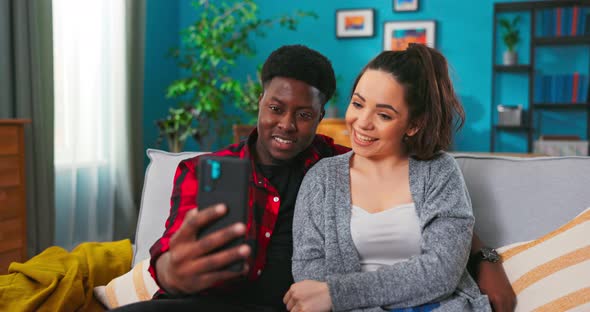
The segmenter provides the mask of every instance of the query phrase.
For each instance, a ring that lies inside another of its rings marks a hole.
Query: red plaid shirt
[[[249,208],[246,241],[255,242],[254,255],[249,261],[250,267],[247,279],[256,280],[265,267],[266,261],[267,249],[275,227],[281,201],[278,191],[261,173],[257,172],[251,152],[251,146],[255,146],[258,133],[254,130],[247,140],[229,146],[224,149],[213,153],[212,155],[242,158],[247,158],[251,160],[252,175],[250,179],[249,194]],[[165,225],[166,229],[163,235],[150,249],[151,259],[149,270],[153,278],[157,281],[155,264],[157,260],[164,252],[168,251],[170,238],[180,227],[187,212],[196,207],[198,186],[197,171],[199,156],[179,162],[174,178],[174,185],[171,197],[171,204],[170,213]],[[308,148],[297,157],[303,162],[305,172],[322,158],[343,154],[351,149],[335,144],[331,138],[318,134]],[[263,212],[259,221],[254,216],[256,210]],[[161,288],[155,296],[165,293]],[[265,235],[270,232],[270,236]]]

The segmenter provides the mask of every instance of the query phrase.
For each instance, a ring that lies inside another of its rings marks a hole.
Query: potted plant
[[[518,55],[515,49],[516,45],[520,42],[520,35],[519,31],[517,27],[520,21],[520,16],[516,16],[514,19],[510,20],[506,18],[499,19],[499,23],[503,32],[502,37],[503,41],[507,48],[503,55],[503,65],[513,65],[517,64]]]
[[[189,106],[185,106],[178,108],[170,108],[168,115],[164,118],[156,121],[156,125],[159,130],[159,134],[157,144],[159,146],[165,138],[168,144],[168,150],[171,152],[180,152],[182,151],[187,138],[191,137],[200,143],[203,135],[195,124],[196,117],[194,108]]]
[[[246,81],[242,84],[241,88],[236,88],[234,92],[234,98],[236,99],[235,106],[242,111],[246,115],[248,119],[246,122],[247,125],[255,125],[257,121],[258,113],[258,109],[259,99],[263,92],[263,87],[261,83],[261,78],[260,76],[261,68],[260,64],[257,68],[256,79],[252,79],[252,77],[248,74]]]
[[[167,97],[179,100],[179,107],[193,107],[192,117],[196,121],[193,125],[199,144],[203,150],[210,150],[211,140],[205,142],[211,133],[217,138],[228,136],[227,115],[221,120],[220,115],[223,111],[223,103],[241,103],[244,94],[250,94],[251,89],[255,89],[254,82],[242,82],[231,75],[231,71],[241,56],[254,56],[255,50],[251,35],[264,36],[267,28],[275,24],[295,31],[300,18],[308,16],[318,17],[313,13],[298,11],[291,15],[286,15],[270,19],[258,17],[258,6],[254,0],[238,0],[216,1],[201,0],[192,2],[198,13],[197,20],[181,32],[182,42],[181,46],[172,50],[171,55],[181,70],[182,77],[171,83],[167,89]]]
[[[327,118],[338,118],[338,108],[337,106],[340,99],[340,94],[338,88],[336,88],[332,97],[328,103],[326,103],[325,111],[326,109],[325,116]],[[341,75],[337,75],[336,80],[336,84],[337,86],[341,85],[342,76]]]

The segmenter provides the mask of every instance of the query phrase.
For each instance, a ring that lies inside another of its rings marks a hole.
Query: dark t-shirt
[[[258,169],[270,182],[277,190],[281,199],[281,203],[273,234],[267,252],[267,264],[259,279],[251,284],[243,294],[245,301],[267,306],[282,306],[282,300],[293,281],[291,270],[291,261],[293,244],[292,229],[295,202],[304,174],[304,170],[300,168],[301,164],[297,162],[293,164],[281,165],[257,165]]]

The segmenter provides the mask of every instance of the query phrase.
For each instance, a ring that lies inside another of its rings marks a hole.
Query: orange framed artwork
[[[374,34],[374,9],[344,9],[336,11],[336,34],[337,38],[347,38],[368,37],[372,37]]]
[[[426,45],[433,48],[435,47],[435,33],[436,29],[434,20],[430,20],[428,21],[405,21],[385,22],[384,25],[383,50],[391,50],[396,51],[405,50],[410,43],[418,43]]]

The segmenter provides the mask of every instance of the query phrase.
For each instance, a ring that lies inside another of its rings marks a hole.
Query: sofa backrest
[[[486,156],[477,156],[456,154],[455,157],[463,173],[471,197],[476,222],[475,231],[486,244],[497,247],[523,241],[533,240],[558,228],[590,206],[590,157],[549,157],[525,158]]]
[[[485,243],[497,247],[520,241],[532,240],[557,228],[590,206],[590,157],[564,157],[518,158],[490,156],[476,156],[465,154],[454,154],[463,173],[472,201],[476,222],[475,230]],[[164,232],[164,225],[169,212],[170,198],[175,170],[180,161],[203,153],[201,152],[187,152],[176,154],[148,148],[147,152],[150,162],[146,171],[135,243],[134,264],[149,257],[149,248]]]
[[[202,154],[204,152],[193,152],[171,153],[155,149],[148,149],[146,153],[150,161],[146,170],[142,194],[141,204],[136,231],[133,262],[133,266],[137,263],[149,257],[149,249],[156,240],[161,237],[165,229],[165,222],[168,216],[170,208],[170,198],[173,186],[173,180],[176,169],[180,161]]]

